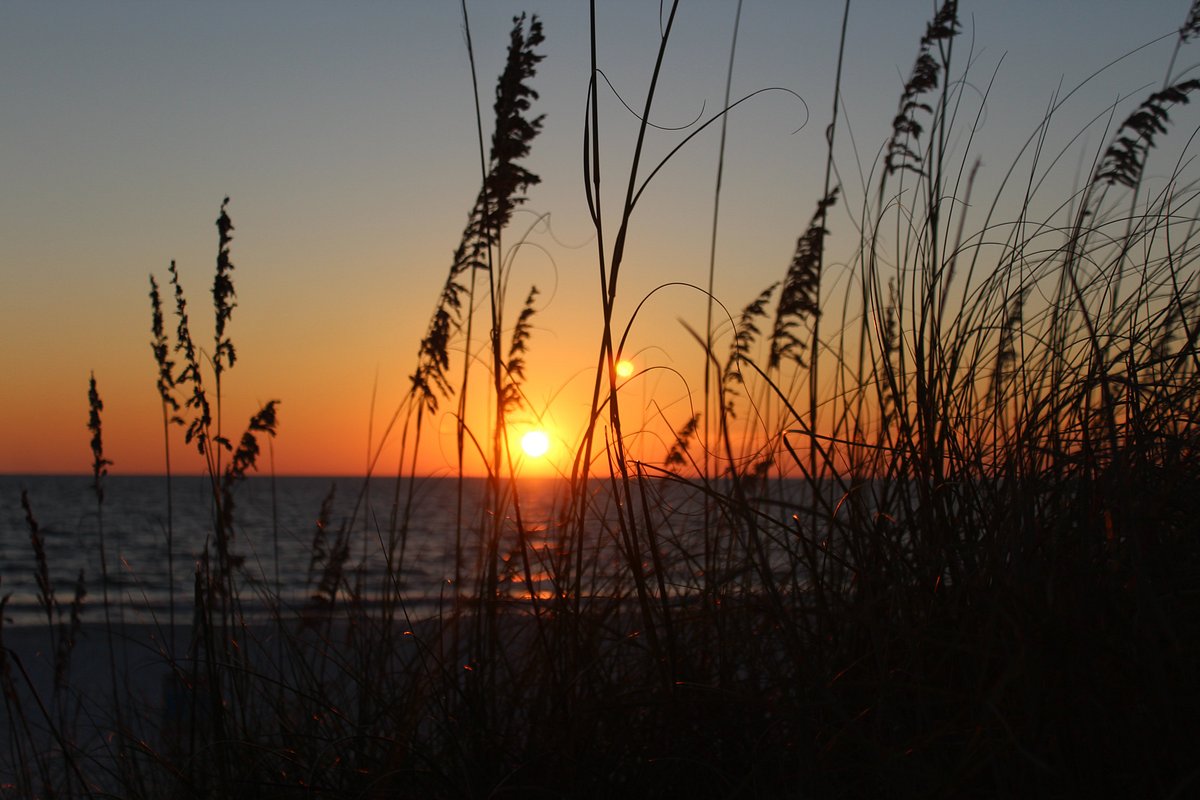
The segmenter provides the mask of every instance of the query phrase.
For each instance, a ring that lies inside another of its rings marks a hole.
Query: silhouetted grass
[[[82,575],[68,611],[53,591],[29,501],[24,499],[56,668],[51,707],[9,648],[0,649],[12,796],[235,797],[539,797],[1188,796],[1200,789],[1200,528],[1200,336],[1196,190],[1181,165],[1157,194],[1142,182],[1155,142],[1196,82],[1170,79],[1118,127],[1079,190],[1046,219],[1032,218],[1045,166],[1035,157],[1014,219],[966,220],[978,168],[955,136],[955,119],[968,116],[954,46],[960,26],[954,1],[934,12],[863,197],[832,184],[838,91],[831,119],[825,185],[780,281],[693,337],[711,375],[702,409],[668,421],[676,433],[657,464],[630,456],[615,365],[625,343],[615,299],[636,199],[659,170],[639,167],[662,58],[656,63],[616,224],[602,214],[595,32],[585,158],[603,311],[591,412],[548,528],[525,523],[505,429],[532,358],[535,289],[506,329],[504,230],[536,177],[522,166],[542,121],[531,113],[542,32],[538,19],[516,19],[498,88],[490,158],[480,128],[481,186],[418,354],[410,389],[383,438],[400,437],[400,478],[387,524],[363,518],[370,473],[347,520],[332,520],[332,488],[317,517],[308,568],[309,601],[292,610],[259,567],[243,558],[234,510],[242,477],[257,466],[261,436],[276,433],[275,400],[254,415],[236,449],[220,432],[220,383],[234,363],[229,218],[222,203],[214,300],[216,350],[206,370],[189,333],[186,305],[174,263],[176,373],[152,279],[152,332],[166,427],[180,391],[187,434],[208,464],[215,527],[198,563],[189,648],[163,648],[171,706],[134,699],[116,682],[121,641],[107,625],[112,682],[106,716],[73,716],[70,658],[84,610]],[[420,484],[413,470],[427,416],[456,393],[459,458],[472,447],[487,467],[487,489],[477,509],[458,501],[453,582],[434,611],[412,614],[406,546]],[[827,247],[852,220],[858,237],[842,294],[831,296],[823,276]],[[349,549],[351,531],[370,534],[389,567],[375,586]],[[100,402],[92,382],[92,429],[98,509],[103,510]],[[241,608],[246,592],[260,593],[270,618],[249,622]],[[487,394],[486,419],[467,419],[467,390]],[[1195,6],[1180,32],[1176,53],[1197,33]],[[457,388],[448,373],[459,346],[466,356]],[[663,14],[664,50],[678,4]],[[476,342],[473,315],[491,332]],[[831,209],[854,208],[839,224]]]

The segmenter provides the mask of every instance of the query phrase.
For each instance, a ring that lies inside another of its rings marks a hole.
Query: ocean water
[[[125,620],[166,623],[173,589],[177,621],[190,622],[197,565],[215,530],[211,485],[206,477],[174,477],[171,482],[171,512],[168,516],[167,483],[164,477],[110,476],[104,480],[104,504],[99,507],[90,476],[0,476],[0,596],[10,595],[4,613],[6,625],[45,624],[47,614],[38,599],[37,564],[21,496],[24,490],[43,541],[50,582],[61,605],[70,604],[81,571],[86,592],[84,617],[98,622],[103,595],[101,539],[103,533],[110,601]],[[236,488],[233,552],[245,559],[241,574],[243,602],[262,612],[269,596],[298,608],[313,594],[323,563],[313,563],[314,540],[320,537],[327,552],[342,529],[349,549],[346,567],[369,589],[394,585],[388,575],[401,575],[400,591],[415,609],[444,597],[454,576],[459,498],[456,479],[418,479],[412,487],[412,504],[401,549],[400,526],[390,525],[398,483],[393,479],[372,480],[365,488],[362,478],[250,477]],[[528,480],[518,483],[523,527],[535,533],[553,529],[565,484],[560,480]],[[482,479],[467,479],[463,485],[464,533],[460,543],[467,575],[478,559],[478,537],[485,485]],[[317,533],[321,507],[333,489],[327,524]],[[403,556],[402,570],[387,572],[389,543],[393,565]],[[409,483],[400,484],[399,508],[407,504]]]
[[[319,586],[325,562],[313,556],[331,551],[340,536],[347,549],[341,598],[353,594],[369,605],[385,595],[401,598],[409,615],[426,616],[457,594],[472,595],[481,569],[485,532],[500,529],[497,557],[501,591],[513,597],[548,597],[560,590],[549,578],[573,565],[579,547],[586,570],[584,594],[628,593],[629,567],[616,504],[605,481],[590,483],[583,540],[566,539],[574,527],[566,523],[567,485],[562,479],[521,479],[513,485],[519,495],[520,525],[511,493],[489,509],[484,479],[466,479],[460,487],[456,478],[396,479],[250,477],[236,487],[232,553],[245,559],[236,579],[246,616],[269,615],[277,604],[286,613],[303,611]],[[0,597],[8,596],[3,619],[8,626],[45,625],[48,614],[39,599],[38,565],[21,497],[24,490],[42,539],[50,581],[60,608],[69,606],[81,573],[85,590],[84,620],[101,621],[106,563],[109,606],[125,622],[166,624],[174,607],[176,624],[191,623],[196,573],[205,551],[215,552],[213,491],[206,477],[173,477],[169,512],[165,477],[110,476],[104,480],[104,503],[100,507],[88,476],[0,476]],[[796,581],[796,514],[809,507],[803,483],[781,480],[753,498],[753,544],[722,499],[733,495],[717,481],[706,491],[682,481],[647,481],[624,508],[642,532],[635,545],[645,558],[641,570],[667,592],[681,595],[698,590],[706,575],[739,582],[748,574],[746,552],[761,565],[764,557],[779,581]],[[652,562],[647,550],[651,539],[658,555]],[[525,550],[519,546],[518,527],[524,531]],[[322,524],[322,508],[328,498],[329,511]]]

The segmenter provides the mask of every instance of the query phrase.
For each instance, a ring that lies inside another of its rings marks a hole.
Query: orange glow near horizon
[[[818,99],[833,88],[842,11],[828,4],[772,4],[744,19],[735,78],[741,87],[782,87],[738,108],[727,146],[732,172],[720,192],[719,239],[710,236],[717,154],[688,127],[656,129],[648,156],[671,152],[669,169],[656,170],[623,238],[620,289],[600,278],[612,265],[618,196],[592,207],[580,178],[577,119],[591,79],[591,21],[578,4],[544,4],[545,58],[529,83],[539,94],[529,114],[548,115],[524,165],[537,175],[504,232],[494,325],[485,280],[469,282],[445,344],[447,385],[415,429],[410,380],[480,184],[476,117],[457,4],[423,4],[417,25],[408,4],[365,4],[352,15],[305,7],[282,35],[278,1],[241,5],[229,31],[194,4],[72,4],[72,16],[51,4],[8,4],[3,31],[15,70],[0,85],[0,98],[17,113],[6,138],[22,155],[6,166],[10,193],[0,222],[4,251],[0,330],[0,474],[87,474],[91,469],[86,388],[93,373],[101,396],[104,453],[111,475],[203,474],[207,466],[181,425],[164,426],[153,353],[148,273],[156,278],[174,374],[183,370],[175,295],[166,266],[173,263],[220,434],[236,448],[251,417],[268,401],[279,399],[277,437],[260,436],[255,474],[288,476],[489,475],[512,467],[526,477],[610,471],[605,452],[619,432],[628,458],[660,466],[690,418],[715,438],[716,401],[703,395],[711,358],[700,341],[711,327],[721,359],[733,341],[738,309],[785,276],[831,152]],[[954,159],[983,155],[976,193],[997,209],[992,224],[1045,217],[1055,231],[1059,188],[1071,189],[1076,146],[1095,149],[1114,95],[1131,109],[1171,56],[1177,13],[1166,4],[1146,4],[1139,14],[1080,16],[1055,4],[1025,2],[1019,14],[1007,4],[977,4],[978,46],[996,54],[1023,47],[1002,65],[983,57],[976,78],[996,69],[996,92],[962,94],[963,118],[985,119]],[[855,136],[838,131],[832,156],[845,167],[889,140],[896,114],[896,77],[909,69],[925,20],[902,3],[877,5],[874,24],[850,26],[841,102],[855,120]],[[734,16],[717,2],[682,14],[652,118],[680,124],[710,114],[728,79],[724,58]],[[863,241],[858,206],[874,195],[847,187],[827,220],[824,338],[835,343],[835,310],[856,331]],[[643,85],[661,40],[655,3],[606,4],[598,33],[615,86]],[[215,219],[227,194],[237,304],[224,335],[236,348],[237,365],[213,381]],[[496,408],[489,330],[507,347],[531,286],[540,288],[520,344],[522,408],[507,418],[505,453],[494,453]],[[501,71],[514,15],[525,9],[513,0],[495,0],[472,14],[472,40],[481,44],[478,87],[489,93]],[[782,405],[745,386],[728,434],[751,455],[773,445]],[[1035,130],[1060,157],[1045,166],[1036,203],[1006,188],[1009,151]],[[625,113],[606,116],[606,135],[593,154],[607,176],[630,159],[640,121]],[[820,359],[818,430],[833,437],[843,389],[838,354]],[[1038,96],[1084,81],[1049,129]],[[1183,124],[1158,140],[1164,166],[1193,147]],[[1087,76],[1135,42],[1151,42],[1136,58],[1114,61],[1094,80]],[[521,437],[537,427],[545,434],[544,452],[524,450]],[[212,58],[213,31],[220,31],[227,57]],[[880,227],[880,253],[901,247]],[[772,375],[785,392],[807,379]],[[695,438],[693,453],[720,450]],[[191,387],[179,386],[175,400],[186,404]]]

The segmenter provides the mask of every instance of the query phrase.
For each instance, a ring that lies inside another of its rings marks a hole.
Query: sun
[[[532,458],[539,458],[546,454],[550,446],[550,441],[548,436],[543,430],[532,430],[524,434],[521,440],[521,446],[526,455]]]
[[[617,376],[621,378],[628,378],[634,373],[635,369],[634,364],[630,361],[622,359],[616,363],[615,369]]]

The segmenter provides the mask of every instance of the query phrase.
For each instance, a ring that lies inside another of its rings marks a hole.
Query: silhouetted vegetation
[[[390,520],[367,519],[363,501],[374,475],[364,476],[354,514],[332,519],[333,489],[318,513],[308,565],[309,602],[294,610],[242,550],[234,512],[241,480],[258,465],[261,441],[275,435],[277,400],[264,404],[235,446],[221,433],[220,394],[234,364],[230,218],[221,204],[214,302],[216,341],[207,367],[190,335],[183,289],[171,264],[178,325],[171,345],[153,276],[151,333],[166,432],[177,413],[209,469],[214,530],[198,562],[188,648],[163,647],[176,707],[137,706],[114,677],[107,719],[73,715],[67,664],[85,612],[83,575],[66,605],[50,585],[32,501],[23,498],[55,662],[54,695],[43,698],[8,648],[0,651],[10,797],[729,797],[1190,796],[1200,789],[1200,330],[1196,187],[1181,164],[1156,190],[1143,182],[1157,139],[1198,83],[1169,76],[1113,133],[1079,190],[1046,219],[1032,218],[1045,167],[1033,156],[1023,202],[1010,220],[966,218],[978,166],[952,133],[966,100],[954,46],[961,27],[955,1],[935,10],[862,198],[827,180],[780,280],[694,338],[701,363],[717,375],[701,408],[663,414],[675,434],[655,464],[628,453],[616,367],[624,346],[615,300],[632,210],[648,180],[639,135],[618,220],[605,220],[599,194],[597,72],[588,97],[586,163],[604,310],[590,416],[549,529],[526,525],[505,426],[534,358],[535,288],[505,326],[510,255],[503,245],[515,209],[539,178],[523,165],[543,120],[533,112],[543,30],[537,17],[515,19],[506,64],[496,89],[490,156],[480,127],[481,184],[416,360],[409,390],[384,437],[402,446]],[[406,597],[414,576],[405,554],[417,502],[416,452],[429,416],[455,396],[459,464],[473,448],[486,465],[488,486],[478,509],[458,501],[455,578],[434,613],[415,614]],[[822,266],[836,231],[834,201],[858,227],[839,295],[831,297]],[[93,378],[89,394],[97,507],[103,536],[102,404]],[[351,552],[350,533],[362,529],[385,555],[389,570],[376,586]],[[241,604],[250,590],[271,610],[269,621],[247,620]],[[1179,32],[1178,53],[1200,30],[1196,3]],[[102,572],[108,649],[121,648]],[[485,419],[467,419],[467,394],[487,396]],[[660,58],[639,124],[648,127]],[[455,354],[467,353],[460,381],[449,375]],[[664,49],[678,4],[663,12]],[[489,338],[473,345],[475,315]]]

